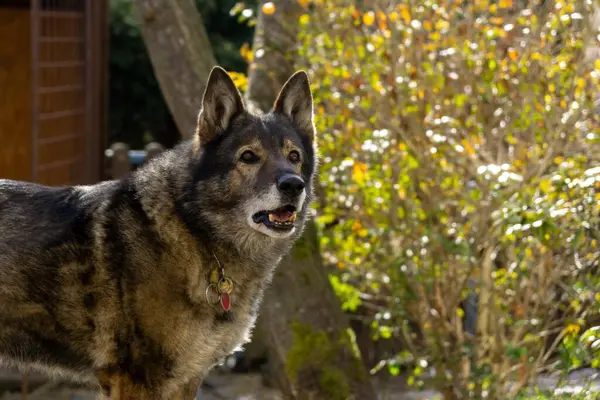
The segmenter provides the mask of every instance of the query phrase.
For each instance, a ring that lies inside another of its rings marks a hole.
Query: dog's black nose
[[[278,178],[277,183],[278,190],[287,195],[291,197],[295,197],[299,196],[305,187],[305,183],[301,178],[296,175],[290,174],[286,174]]]

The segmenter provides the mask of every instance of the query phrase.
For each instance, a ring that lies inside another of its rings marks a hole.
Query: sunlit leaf
[[[263,13],[267,15],[271,15],[275,13],[276,9],[276,7],[274,3],[272,2],[266,2],[261,8]]]

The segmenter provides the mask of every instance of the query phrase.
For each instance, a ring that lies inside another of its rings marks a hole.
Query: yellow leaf
[[[427,20],[423,22],[423,26],[426,31],[431,31],[432,27],[432,22]]]
[[[300,17],[299,21],[301,25],[306,25],[308,24],[310,20],[310,16],[308,14],[304,14]]]
[[[267,2],[262,6],[262,10],[264,14],[270,15],[274,14],[274,13],[276,9],[275,4],[272,2]]]
[[[405,200],[406,198],[406,190],[404,188],[400,188],[398,191],[398,196],[401,200]]]
[[[564,330],[565,334],[575,334],[579,333],[580,329],[580,326],[575,324],[570,323]]]
[[[577,81],[577,86],[582,89],[585,88],[585,83],[586,83],[584,78],[578,78]]]
[[[599,70],[600,70],[600,59],[596,59],[594,63],[595,68]]]
[[[398,13],[395,11],[394,11],[390,13],[389,16],[390,21],[395,22],[398,20]]]
[[[353,166],[352,172],[352,176],[355,182],[359,184],[359,185],[364,183],[365,179],[365,174],[368,168],[366,164],[358,162],[355,162]]]
[[[244,43],[241,47],[240,50],[240,54],[242,57],[246,62],[247,63],[251,63],[253,59],[253,53],[248,43]]]
[[[444,30],[449,28],[450,27],[450,23],[447,21],[443,19],[438,19],[435,24],[435,28],[438,30]]]
[[[508,52],[509,58],[513,61],[514,61],[518,58],[518,54],[516,50],[511,48]]]
[[[549,181],[551,180],[545,179],[547,180],[542,180],[539,184],[541,190],[546,193],[550,192],[552,189],[552,183]]]
[[[411,22],[411,16],[409,11],[407,7],[406,8],[402,8],[401,12],[401,16],[405,23],[408,24]]]
[[[307,8],[309,4],[309,0],[297,0],[298,2],[303,8]]]
[[[473,146],[468,142],[465,139],[463,142],[463,146],[465,149],[468,155],[473,155],[475,154],[475,150]]]
[[[245,74],[233,71],[228,72],[232,79],[235,85],[240,91],[245,92],[247,89],[247,84],[248,82],[247,77]]]
[[[498,6],[499,4],[499,8],[510,8],[514,5],[513,4],[512,0],[500,0]]]
[[[375,19],[375,15],[371,10],[363,15],[363,23],[368,26],[372,25],[374,23]]]
[[[516,160],[513,162],[513,166],[517,169],[521,169],[524,165],[524,162],[521,160]]]

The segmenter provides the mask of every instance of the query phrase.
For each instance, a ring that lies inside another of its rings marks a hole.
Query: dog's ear
[[[203,97],[202,106],[198,119],[197,134],[200,144],[208,143],[219,135],[226,131],[234,117],[244,112],[245,108],[241,95],[228,73],[221,67],[215,66],[211,71]]]
[[[313,100],[308,75],[302,70],[293,74],[283,86],[276,100],[273,108],[273,112],[282,114],[286,116],[296,123],[303,133],[307,135],[311,141],[314,140],[315,130],[313,115]]]

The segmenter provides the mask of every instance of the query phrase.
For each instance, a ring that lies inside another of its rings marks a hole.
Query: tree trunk
[[[316,225],[310,220],[303,236],[277,269],[271,288],[267,291],[260,313],[257,331],[259,341],[267,344],[270,360],[277,368],[276,376],[280,387],[290,397],[298,399],[375,399],[374,393],[347,320],[333,291],[320,257]],[[134,0],[135,10],[142,23],[142,33],[165,99],[183,136],[188,138],[195,128],[205,82],[215,61],[201,17],[195,8],[192,0]],[[248,89],[246,99],[250,109],[268,111],[272,106],[276,95],[285,81],[294,71],[294,58],[299,14],[301,10],[295,0],[275,1],[276,12],[271,16],[260,12],[254,43],[255,58],[250,68]],[[195,387],[193,381],[184,392],[193,394]]]
[[[134,0],[134,10],[141,24],[143,38],[151,60],[155,74],[166,102],[184,140],[190,138],[195,130],[205,84],[212,67],[216,65],[215,59],[201,15],[197,10],[193,0]]]
[[[272,284],[267,290],[261,307],[255,332],[259,339],[268,344],[269,360],[277,384],[288,397],[299,399],[376,399],[347,318],[341,310],[340,302],[334,292],[321,259],[316,224],[311,220],[290,254],[284,259],[276,270]],[[275,13],[270,15],[260,12],[264,0],[261,4],[253,46],[254,60],[250,67],[246,103],[265,112],[270,109],[281,86],[295,70],[294,59],[298,30],[298,20],[302,10],[296,0],[280,0],[275,3]]]

